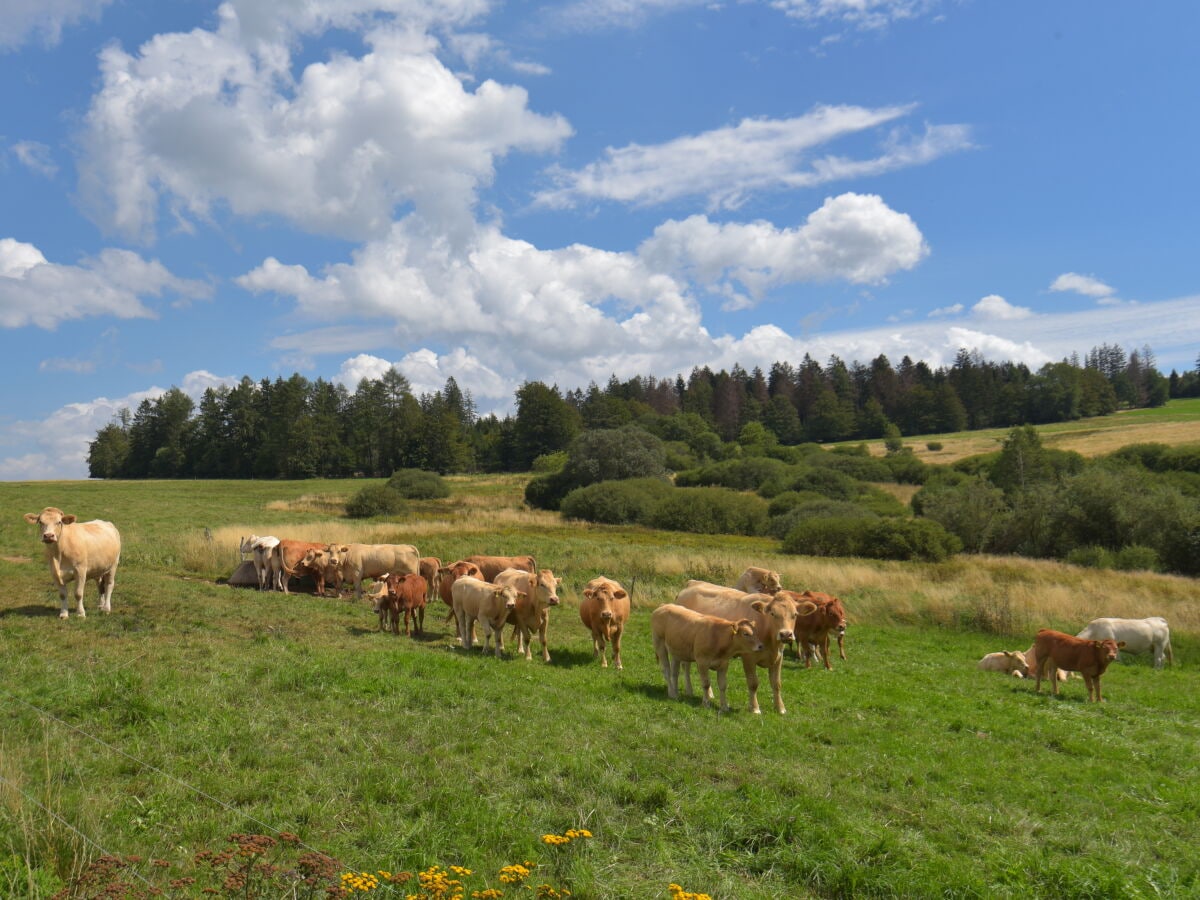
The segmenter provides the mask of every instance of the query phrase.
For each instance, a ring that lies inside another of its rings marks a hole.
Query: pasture
[[[849,897],[1200,897],[1200,642],[1200,589],[1193,580],[1155,574],[1110,572],[1008,558],[960,556],[938,566],[781,556],[771,539],[707,536],[590,526],[521,507],[521,476],[453,477],[450,499],[416,503],[398,521],[357,523],[338,517],[342,503],[365,482],[139,482],[6,484],[0,534],[0,706],[0,894],[48,898],[101,853],[140,857],[123,876],[140,890],[150,881],[170,896],[198,896],[200,885],[169,887],[201,851],[222,849],[230,833],[287,833],[338,860],[342,873],[469,867],[468,889],[536,896],[499,881],[502,866],[536,862],[531,882],[568,887],[573,898],[667,898],[671,882],[716,898]],[[446,562],[473,553],[531,553],[563,579],[562,606],[550,612],[551,663],[468,654],[456,646],[441,605],[430,608],[424,639],[380,634],[368,602],[233,589],[218,583],[238,564],[237,540],[250,532],[302,539],[408,542]],[[847,661],[805,671],[789,650],[782,673],[787,716],[774,714],[763,672],[761,717],[748,714],[740,664],[729,667],[730,714],[701,709],[698,699],[670,701],[651,648],[649,614],[692,577],[730,583],[747,563],[777,568],[788,586],[837,593],[848,609]],[[1156,672],[1145,657],[1121,660],[1104,675],[1105,704],[1086,704],[1082,680],[1067,681],[1059,698],[1033,695],[1033,684],[974,669],[984,652],[1027,648],[1038,626],[1074,632],[1099,615],[1163,615],[1171,622],[1176,665]],[[110,616],[101,616],[90,584],[87,619],[63,621],[33,529],[20,516],[48,505],[117,523],[125,543]],[[581,586],[600,572],[620,580],[634,597],[622,672],[599,668],[576,612]],[[541,838],[585,828],[593,837],[556,848]]]

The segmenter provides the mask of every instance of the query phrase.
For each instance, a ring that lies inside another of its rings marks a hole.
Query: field
[[[337,858],[339,872],[418,871],[433,865],[469,867],[465,896],[489,888],[532,898],[542,882],[580,898],[667,898],[671,883],[718,898],[847,897],[1200,897],[1200,593],[1194,580],[993,557],[960,557],[938,566],[780,556],[775,541],[586,526],[521,507],[522,477],[454,477],[449,500],[418,503],[398,522],[357,524],[339,516],[343,501],[366,482],[181,482],[8,484],[0,533],[0,704],[0,896],[49,897],[103,853],[141,858],[120,871],[132,897],[156,884],[168,896],[195,897],[209,883],[225,896],[299,896],[289,890],[223,884],[195,854],[223,850],[231,833],[296,834],[283,864],[312,848]],[[551,663],[464,653],[434,608],[422,639],[380,634],[367,601],[235,590],[220,583],[238,563],[238,539],[251,532],[321,540],[404,541],[447,560],[477,552],[531,553],[563,578],[563,606],[551,613]],[[850,615],[846,661],[806,671],[789,652],[783,672],[784,717],[773,712],[764,672],[761,717],[749,713],[740,665],[729,671],[731,714],[668,700],[649,640],[649,611],[693,577],[729,583],[747,563],[777,567],[788,587],[825,589],[842,597]],[[1075,631],[1095,615],[1165,615],[1171,623],[1176,665],[1156,672],[1145,658],[1126,658],[1104,675],[1105,704],[1087,704],[1081,680],[1067,682],[1059,698],[1034,694],[1032,683],[976,671],[975,662],[989,650],[1026,648],[1038,626]],[[49,506],[118,523],[125,542],[111,616],[102,616],[89,586],[87,618],[61,621],[40,548],[20,514]],[[582,584],[601,571],[630,587],[635,603],[621,671],[599,668],[575,610]],[[500,881],[502,866],[533,862],[526,888]],[[541,839],[574,828],[591,833],[558,847]]]

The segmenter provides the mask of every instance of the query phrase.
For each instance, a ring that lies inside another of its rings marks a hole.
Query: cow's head
[[[455,579],[465,576],[469,576],[483,580],[483,573],[479,566],[470,562],[460,560],[448,567],[449,573],[453,575]]]
[[[1119,649],[1127,646],[1125,641],[1116,641],[1112,639],[1107,639],[1093,642],[1099,656],[1107,662],[1111,662],[1117,659]]]
[[[327,558],[324,562],[325,569],[336,570],[340,569],[344,561],[345,556],[349,551],[349,546],[335,543],[331,543],[326,547],[324,552],[327,554]]]
[[[557,606],[560,602],[557,591],[562,579],[554,576],[552,570],[544,569],[537,574],[535,589],[538,595],[544,598],[546,606]]]
[[[255,548],[256,543],[261,539],[257,536],[253,534],[240,540],[239,551],[243,558],[248,553],[252,552]]]
[[[627,598],[626,592],[618,586],[603,581],[601,584],[594,588],[586,588],[583,592],[585,599],[593,601],[599,608],[598,617],[604,621],[610,621],[614,616],[613,604],[617,600]]]
[[[781,577],[778,572],[768,571],[763,574],[761,580],[762,584],[761,589],[761,593],[773,595],[779,592],[782,588]]]
[[[505,612],[505,615],[516,608],[518,599],[523,599],[527,597],[527,593],[519,591],[511,585],[496,586],[492,592],[497,599],[502,600]]]
[[[765,649],[762,641],[757,635],[753,622],[749,619],[741,619],[732,625],[732,631],[734,639],[735,654],[752,653],[757,653]]]
[[[1007,670],[1010,674],[1016,677],[1023,677],[1028,674],[1028,664],[1024,653],[1020,651],[1003,651],[1006,660]]]
[[[752,596],[751,605],[754,609],[768,617],[770,621],[770,629],[776,636],[778,641],[783,644],[789,644],[795,640],[796,619],[801,612],[810,612],[816,608],[815,604],[805,601],[802,610],[798,610],[797,603],[788,597],[778,594],[773,597],[766,595],[748,595],[748,599]]]
[[[25,521],[31,524],[37,524],[40,529],[40,538],[43,543],[50,544],[56,544],[59,540],[64,525],[71,524],[76,521],[76,515],[64,514],[59,508],[47,507],[40,514],[30,513],[24,515]]]

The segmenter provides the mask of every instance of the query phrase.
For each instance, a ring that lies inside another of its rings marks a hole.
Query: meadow
[[[694,535],[586,525],[522,507],[523,476],[452,477],[450,499],[415,503],[395,521],[354,522],[340,515],[346,498],[369,482],[61,482],[6,484],[0,533],[0,698],[0,896],[51,897],[105,853],[125,858],[129,897],[153,884],[167,896],[196,897],[207,882],[231,896],[301,896],[199,878],[195,854],[221,850],[231,834],[288,834],[295,852],[318,850],[337,859],[339,872],[419,872],[435,865],[468,867],[464,896],[547,896],[564,887],[576,898],[666,898],[686,890],[723,898],[844,897],[1200,897],[1200,603],[1195,580],[1008,558],[960,556],[936,565],[781,556],[773,539]],[[367,601],[235,590],[221,583],[239,563],[238,540],[251,532],[303,539],[409,543],[446,561],[474,553],[532,553],[563,578],[561,606],[550,613],[551,663],[463,652],[433,606],[421,638],[381,634]],[[668,699],[649,638],[649,613],[692,577],[728,583],[749,563],[776,568],[787,586],[835,592],[848,609],[847,660],[806,670],[789,651],[782,676],[787,715],[773,713],[764,676],[761,717],[748,713],[741,666],[730,667],[730,714]],[[1176,665],[1156,672],[1146,658],[1124,658],[1104,675],[1105,704],[1088,704],[1081,680],[1067,681],[1059,698],[1033,694],[1033,683],[975,670],[984,652],[1027,648],[1039,626],[1074,632],[1098,615],[1164,615],[1171,623]],[[87,619],[57,619],[58,602],[33,531],[20,516],[48,505],[117,523],[125,543],[111,615],[102,616],[89,586]],[[599,668],[576,611],[581,587],[599,572],[621,580],[635,600],[620,671]],[[533,863],[525,886],[501,880],[503,868]],[[542,839],[572,829],[591,834],[560,846]]]

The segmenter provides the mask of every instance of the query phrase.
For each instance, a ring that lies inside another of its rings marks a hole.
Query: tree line
[[[1127,353],[1118,345],[1102,345],[1086,354],[1032,370],[1022,363],[986,361],[976,352],[960,350],[951,366],[934,368],[905,356],[896,367],[882,354],[866,365],[831,357],[823,366],[806,354],[799,364],[776,362],[765,372],[734,365],[729,371],[698,367],[673,379],[638,376],[564,391],[534,380],[517,389],[513,415],[479,415],[473,398],[450,377],[439,392],[415,394],[408,379],[393,368],[377,379],[362,379],[354,391],[321,378],[311,381],[298,374],[206,389],[198,404],[177,387],[122,413],[98,431],[88,450],[89,476],[96,478],[238,478],[385,477],[400,469],[418,468],[441,473],[531,470],[537,457],[565,450],[581,432],[635,425],[668,442],[677,442],[698,459],[716,458],[749,427],[784,446],[1045,423],[1108,414],[1122,407],[1159,406],[1170,397],[1200,395],[1200,371],[1162,376],[1148,347]]]

